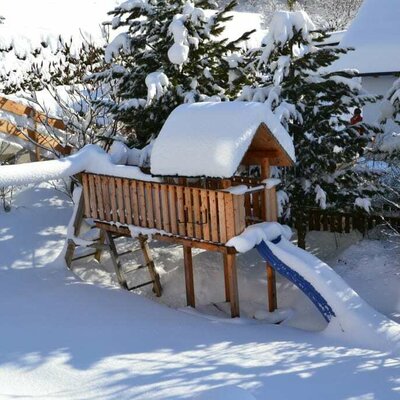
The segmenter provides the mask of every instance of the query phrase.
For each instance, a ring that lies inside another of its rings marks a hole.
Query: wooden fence
[[[56,129],[65,131],[66,127],[62,120],[54,118],[49,118],[43,113],[38,111],[33,108],[0,96],[0,109],[12,114],[29,118],[34,129],[26,127],[20,127],[15,125],[9,121],[0,118],[0,132],[17,137],[23,140],[32,142],[36,147],[36,160],[40,160],[40,148],[51,150],[54,150],[61,154],[66,155],[70,153],[71,149],[69,146],[64,146],[56,139],[51,136],[37,132],[38,124],[46,125]]]
[[[299,247],[305,247],[305,236],[308,231],[324,231],[342,233],[349,233],[356,229],[364,235],[369,230],[377,226],[386,224],[396,229],[400,230],[400,213],[383,209],[381,212],[368,213],[357,210],[348,211],[348,212],[324,210],[313,208],[294,209],[290,219],[281,222],[289,225],[296,229],[298,233],[299,243]]]
[[[246,227],[245,195],[236,195],[222,191],[190,187],[173,184],[151,182],[93,174],[83,173],[82,179],[85,203],[85,216],[96,220],[162,230],[171,235],[223,244],[231,238],[241,233]]]

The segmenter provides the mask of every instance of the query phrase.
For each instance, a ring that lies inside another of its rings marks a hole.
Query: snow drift
[[[359,344],[372,348],[376,348],[386,351],[400,352],[400,325],[390,320],[367,304],[337,273],[325,263],[308,252],[293,245],[289,240],[289,228],[276,223],[264,223],[254,225],[246,229],[244,233],[228,241],[226,245],[234,247],[240,252],[246,252],[262,241],[265,241],[276,257],[300,275],[314,287],[323,297],[332,309],[335,315],[330,322],[325,330],[325,334],[352,340],[356,337]],[[281,239],[277,244],[272,241],[281,235]]]

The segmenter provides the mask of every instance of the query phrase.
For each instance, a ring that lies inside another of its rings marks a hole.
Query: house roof
[[[252,160],[255,165],[261,156],[269,158],[271,165],[291,165],[295,160],[293,143],[291,137],[265,103],[238,102],[233,102],[184,104],[178,107],[170,114],[154,144],[151,156],[151,171],[152,175],[175,176],[203,176],[227,178],[233,176],[242,162],[248,165]]]
[[[397,72],[400,71],[400,0],[364,0],[354,20],[342,39],[340,43],[340,47],[351,47],[356,49],[341,57],[334,65],[335,70],[344,69],[356,69],[362,74],[373,74]]]

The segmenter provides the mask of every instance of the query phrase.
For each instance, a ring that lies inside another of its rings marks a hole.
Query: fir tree
[[[111,68],[99,74],[94,75],[94,79],[116,83],[115,92],[120,100],[111,105],[112,113],[125,129],[134,131],[136,136],[135,145],[143,146],[158,134],[167,117],[176,106],[185,102],[223,100],[236,97],[239,86],[247,81],[247,77],[240,72],[240,66],[244,61],[238,55],[240,43],[248,38],[250,33],[245,34],[236,41],[218,40],[218,36],[224,31],[223,23],[232,18],[228,14],[237,3],[231,2],[221,11],[217,11],[212,15],[204,10],[215,8],[215,4],[208,0],[190,2],[182,0],[129,0],[110,12],[113,17],[111,24],[113,28],[126,31],[118,35],[106,50],[106,61],[115,63]]]
[[[358,166],[357,162],[365,152],[370,134],[378,129],[363,122],[356,126],[352,126],[349,121],[352,110],[356,107],[362,108],[366,103],[375,101],[376,98],[362,94],[361,81],[350,71],[331,72],[329,68],[347,49],[319,46],[329,35],[316,29],[304,10],[292,13],[288,12],[278,12],[273,19],[263,48],[255,54],[253,65],[262,78],[254,87],[253,94],[257,95],[262,90],[266,91],[272,87],[279,88],[282,101],[280,115],[288,117],[288,129],[294,140],[297,161],[295,167],[284,172],[283,189],[289,194],[290,204],[295,207],[314,206],[339,208],[348,205],[354,205],[357,198],[370,198],[378,190],[374,183],[374,177],[369,173]]]

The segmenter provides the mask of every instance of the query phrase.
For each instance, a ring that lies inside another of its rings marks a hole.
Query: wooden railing
[[[36,147],[36,159],[40,160],[40,154],[39,149],[42,148],[50,150],[54,150],[61,154],[66,155],[70,153],[71,147],[62,145],[58,140],[50,136],[37,131],[37,124],[46,125],[61,130],[65,130],[66,126],[62,120],[54,118],[48,118],[44,113],[40,112],[29,106],[24,105],[6,98],[0,96],[0,109],[9,113],[19,116],[23,116],[29,118],[32,122],[33,129],[29,127],[20,127],[15,125],[9,121],[0,118],[0,132],[17,137],[20,139],[27,141],[31,141]]]
[[[246,228],[245,195],[235,195],[228,192],[190,187],[173,184],[159,183],[94,174],[84,173],[82,179],[85,204],[85,216],[95,220],[147,228],[153,228],[171,235],[223,244],[231,238],[239,234]]]
[[[263,188],[254,191],[250,191],[245,194],[245,207],[246,221],[246,225],[249,225],[265,221],[265,189]]]

